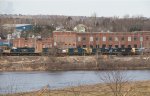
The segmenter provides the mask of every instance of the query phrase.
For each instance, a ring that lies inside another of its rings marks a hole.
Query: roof
[[[19,27],[31,25],[33,24],[4,24],[3,27]]]
[[[112,33],[110,34],[117,33],[121,33],[119,34],[124,33],[134,33],[132,34],[137,33],[150,33],[150,31],[139,31],[127,32],[83,32],[71,31],[52,31],[55,32],[63,32],[61,33],[65,32],[69,32],[80,33],[85,33],[86,34],[91,33],[95,34],[93,33]]]
[[[86,32],[88,28],[86,28],[88,27],[82,24],[78,24],[73,30],[77,32]]]

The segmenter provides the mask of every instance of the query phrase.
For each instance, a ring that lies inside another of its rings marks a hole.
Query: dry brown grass
[[[88,85],[84,86],[72,87],[59,90],[51,90],[45,89],[47,88],[34,92],[24,93],[14,94],[6,95],[9,96],[113,96],[113,94],[105,84],[98,84],[94,85]],[[140,82],[131,82],[126,86],[125,87],[124,92],[123,90],[124,94],[124,95],[121,96],[150,96],[150,81],[144,81]]]

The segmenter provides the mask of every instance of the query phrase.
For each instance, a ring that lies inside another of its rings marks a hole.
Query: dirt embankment
[[[128,57],[110,56],[72,56],[60,57],[44,56],[10,56],[6,56],[4,57],[0,57],[0,71],[33,71],[42,70],[40,71],[49,70],[95,70],[99,69],[104,70],[109,69],[117,69],[115,68],[124,69],[150,69],[150,58],[147,56],[132,56]]]

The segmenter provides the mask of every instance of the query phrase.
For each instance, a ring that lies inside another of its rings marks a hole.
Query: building
[[[53,41],[54,48],[55,47],[64,49],[69,48],[76,48],[77,46],[76,47],[77,43],[76,45],[76,37],[77,39],[76,35],[77,36],[76,32],[68,31],[54,31],[53,34],[54,43]]]
[[[120,48],[122,47],[127,48],[131,47],[132,48],[150,48],[150,32],[146,31],[127,32],[84,32],[66,31],[54,31],[53,33],[53,37],[45,38],[39,38],[41,39],[35,38],[27,38],[29,39],[21,38],[17,38],[13,40],[13,47],[32,47],[36,48],[36,52],[41,52],[42,50],[42,48],[63,48],[61,49],[74,48],[80,47],[89,48],[100,48],[104,47],[109,48],[109,47],[116,48]]]
[[[4,24],[3,27],[4,29],[11,30],[11,29],[19,31],[28,31],[33,29],[33,25],[31,24]]]
[[[35,48],[36,50],[36,52],[41,52],[42,50],[42,48],[52,48],[53,46],[53,42],[52,44],[53,40],[50,36],[49,38],[38,39],[34,38],[30,38],[24,39],[26,38],[19,38],[13,39],[13,47],[20,48],[24,47]]]
[[[68,48],[83,47],[100,48],[105,47],[109,48],[110,47],[126,47],[126,48],[130,47],[139,48],[143,47],[146,48],[150,48],[150,32],[146,31],[127,32],[83,32],[65,31],[54,31],[53,34],[54,42],[54,46],[56,46],[60,48]]]

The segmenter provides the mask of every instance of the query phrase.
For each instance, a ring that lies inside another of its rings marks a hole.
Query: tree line
[[[60,27],[68,31],[73,31],[73,29],[76,25],[81,24],[83,24],[87,26],[87,30],[85,31],[94,32],[123,32],[142,31],[150,31],[150,18],[141,16],[135,16],[129,17],[131,16],[126,15],[122,18],[116,17],[118,16],[110,17],[97,17],[95,13],[94,15],[90,17],[82,16],[75,16],[51,15],[0,15],[0,33],[3,34],[5,30],[2,27],[3,24],[33,24],[34,26],[33,30],[31,30],[31,34],[33,32],[37,34],[41,34],[45,37],[46,36],[51,35],[52,31],[56,30],[56,27]]]

